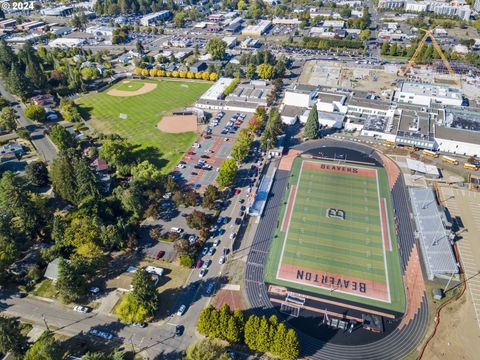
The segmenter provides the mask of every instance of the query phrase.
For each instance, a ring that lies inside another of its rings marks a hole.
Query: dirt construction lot
[[[480,308],[480,280],[477,274],[480,269],[480,226],[477,219],[480,215],[480,193],[447,186],[439,186],[440,199],[453,218],[454,223],[458,226],[459,239],[456,244],[460,254],[460,258],[468,283],[467,288],[461,299],[445,308],[441,313],[440,324],[434,337],[427,348],[423,359],[478,359],[480,352],[480,323],[478,315]]]

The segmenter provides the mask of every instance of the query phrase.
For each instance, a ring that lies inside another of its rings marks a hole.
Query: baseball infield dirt
[[[166,116],[161,119],[157,126],[161,131],[168,133],[176,133],[193,132],[197,131],[197,115],[173,115],[171,116]]]
[[[115,89],[111,89],[106,93],[111,96],[122,97],[128,97],[146,94],[154,90],[157,86],[157,84],[151,83],[145,83],[142,88],[139,89],[134,91],[127,91]]]

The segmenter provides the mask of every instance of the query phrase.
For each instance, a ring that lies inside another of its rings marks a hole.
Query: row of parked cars
[[[242,124],[246,117],[246,114],[242,113],[235,113],[230,119],[226,126],[222,129],[221,134],[225,135],[229,133],[234,134],[239,128]]]

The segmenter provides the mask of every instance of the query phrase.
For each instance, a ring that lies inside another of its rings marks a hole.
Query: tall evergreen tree
[[[5,354],[9,352],[17,359],[21,359],[27,348],[27,338],[21,333],[20,328],[20,324],[18,320],[1,316],[0,317],[0,351]]]
[[[211,314],[211,326],[210,337],[217,338],[221,338],[222,334],[222,332],[220,326],[220,317],[219,312],[215,309],[214,309]]]
[[[257,337],[259,334],[260,324],[260,320],[257,316],[253,315],[251,315],[248,319],[245,325],[244,336],[244,340],[246,345],[252,350],[257,350]]]
[[[16,63],[17,61],[17,57],[10,46],[2,39],[0,42],[0,74],[5,78],[7,77],[11,69],[12,64]]]
[[[231,312],[229,307],[228,304],[224,304],[221,308],[219,314],[219,322],[221,334],[221,338],[223,339],[227,339],[227,337],[229,321],[232,316],[231,317]]]
[[[11,64],[11,68],[6,81],[7,89],[13,94],[19,97],[23,100],[26,100],[31,90],[30,85],[30,81],[26,77],[24,73],[21,69],[21,66],[19,62]]]
[[[237,343],[241,341],[241,333],[238,325],[235,318],[231,316],[228,321],[227,330],[225,334],[225,339],[231,343]]]
[[[318,113],[316,104],[315,103],[309,114],[307,121],[305,125],[304,134],[305,137],[309,139],[316,139],[318,136],[319,126],[318,117]]]
[[[77,163],[75,169],[77,188],[77,203],[81,202],[88,197],[92,199],[96,199],[100,196],[99,189],[99,185],[96,176],[85,159],[84,158],[80,158]]]
[[[152,317],[159,308],[159,295],[156,288],[155,283],[150,274],[143,268],[139,268],[135,273],[132,282],[133,289],[132,293],[136,301],[142,305],[148,312]]]
[[[296,332],[292,329],[289,329],[286,335],[283,350],[280,355],[281,359],[284,360],[293,360],[297,359],[300,351],[300,346]]]
[[[87,284],[82,272],[80,270],[75,264],[67,261],[63,259],[61,259],[58,266],[59,270],[58,277],[56,284],[56,288],[60,295],[62,299],[65,303],[70,303],[76,301],[86,294]]]
[[[75,169],[76,159],[76,155],[74,149],[67,149],[69,150],[60,152],[59,157],[55,160],[51,166],[50,175],[54,192],[62,198],[72,203],[76,204],[77,195],[76,192],[77,187],[76,184],[76,173]]]
[[[45,89],[47,82],[44,72],[41,66],[40,61],[33,47],[30,42],[26,42],[19,54],[19,57],[25,65],[25,74],[27,78],[31,80],[33,87],[39,90]]]
[[[206,336],[209,336],[211,331],[211,316],[212,312],[217,310],[211,305],[209,305],[209,306],[203,309],[200,314],[199,320],[197,324],[197,330],[202,334]]]
[[[256,350],[265,353],[270,351],[270,349],[271,345],[269,335],[270,337],[270,326],[268,321],[266,317],[262,316],[260,323],[257,337],[256,342]]]
[[[287,330],[284,324],[280,323],[277,327],[275,335],[273,340],[273,344],[271,350],[272,354],[279,356],[282,354],[285,343],[286,336],[287,334]]]

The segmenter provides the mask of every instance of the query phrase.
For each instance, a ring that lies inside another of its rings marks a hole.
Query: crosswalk
[[[445,199],[445,204],[453,217],[459,217],[462,221],[466,230],[461,234],[462,238],[457,244],[460,255],[462,265],[466,276],[468,287],[472,300],[478,325],[480,328],[480,257],[475,255],[478,251],[480,243],[480,239],[478,235],[480,231],[480,193],[466,190],[446,187],[440,187],[443,199]]]

